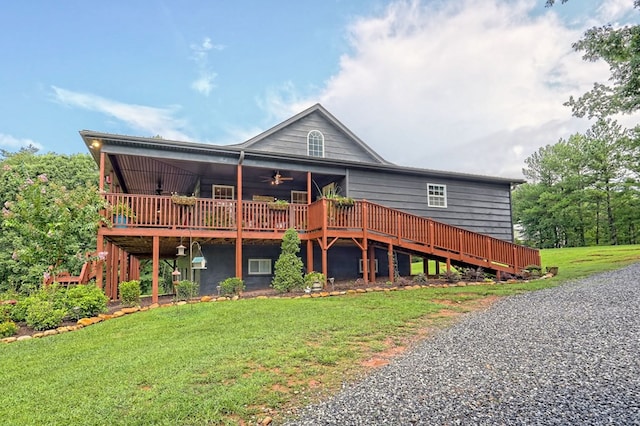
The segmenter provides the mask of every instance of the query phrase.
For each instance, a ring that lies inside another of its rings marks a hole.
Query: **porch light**
[[[101,144],[100,140],[96,139],[93,139],[91,144],[91,148],[94,149],[99,149],[101,145]]]
[[[206,259],[202,256],[198,256],[193,258],[192,263],[192,269],[197,269],[201,270],[206,269]]]
[[[180,245],[176,247],[177,251],[177,256],[185,256],[186,254],[185,252],[186,248],[184,245],[180,244]]]
[[[172,281],[174,285],[178,283],[180,280],[181,275],[180,271],[176,268],[175,269],[172,273]]]

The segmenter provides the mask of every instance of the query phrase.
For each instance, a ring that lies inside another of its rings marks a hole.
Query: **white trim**
[[[446,185],[440,184],[427,183],[427,203],[428,207],[439,208],[447,208],[447,192]],[[432,194],[432,189],[439,193]]]
[[[257,258],[249,258],[247,267],[248,275],[271,275],[272,271],[272,264],[271,259]],[[252,272],[252,263],[257,266],[257,271],[253,270]]]
[[[212,187],[212,198],[215,199],[225,200],[229,200],[229,198],[216,198],[216,188],[227,189],[231,189],[231,200],[235,199],[235,187],[231,185],[221,185],[213,184]]]
[[[297,203],[298,204],[307,204],[307,191],[302,191],[292,190],[290,195],[291,197],[290,199],[291,203],[296,203],[295,201],[294,200],[294,193],[298,195],[303,194],[304,196],[303,202],[301,203]]]
[[[325,138],[322,132],[316,129],[309,131],[307,135],[307,155],[310,156],[317,158],[324,158],[325,154]],[[313,132],[319,133],[321,139],[320,144],[321,142],[321,154],[320,156],[316,155],[311,155],[310,150],[310,137]]]
[[[363,273],[363,260],[361,259],[359,259],[359,273]],[[375,271],[375,273],[378,273],[378,259],[374,259]],[[367,260],[370,262],[370,259]]]

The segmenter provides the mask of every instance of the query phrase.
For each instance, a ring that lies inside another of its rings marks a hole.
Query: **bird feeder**
[[[174,285],[178,283],[180,280],[181,275],[180,271],[176,268],[172,273],[172,281]]]
[[[183,245],[181,244],[175,248],[177,248],[177,256],[184,256],[187,254],[185,253],[186,247]]]
[[[192,259],[192,269],[197,269],[201,270],[206,269],[206,259],[202,256],[197,256]]]

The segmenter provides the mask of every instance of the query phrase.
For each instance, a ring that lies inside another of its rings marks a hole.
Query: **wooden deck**
[[[350,240],[364,250],[370,245],[382,245],[389,248],[390,253],[395,250],[433,259],[438,259],[450,264],[479,267],[495,272],[518,273],[528,265],[541,265],[539,251],[525,247],[366,201],[356,201],[353,206],[338,206],[332,200],[323,199],[310,204],[290,204],[284,208],[267,202],[205,199],[199,198],[192,200],[192,205],[176,204],[170,196],[155,196],[120,194],[104,194],[110,205],[125,204],[134,214],[124,222],[114,216],[110,208],[103,212],[104,217],[113,223],[112,228],[102,228],[100,234],[107,238],[119,235],[173,237],[183,235],[185,231],[198,233],[212,238],[241,239],[280,239],[285,230],[292,227],[299,231],[301,240],[317,242],[324,254],[338,240]]]

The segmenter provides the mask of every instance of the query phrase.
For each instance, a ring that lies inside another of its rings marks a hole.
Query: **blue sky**
[[[195,0],[177,2],[146,0],[102,2],[37,0],[3,3],[0,7],[0,50],[4,56],[0,70],[0,148],[14,151],[31,142],[45,152],[74,153],[87,151],[77,132],[84,129],[113,133],[222,144],[242,142],[318,101],[384,158],[402,165],[519,178],[524,159],[539,147],[586,128],[589,123],[573,118],[563,102],[609,76],[605,65],[584,63],[569,47],[590,26],[610,22],[614,24],[638,21],[632,0],[575,0],[546,9],[543,0],[368,1],[360,0],[308,1],[250,1],[218,2]]]

